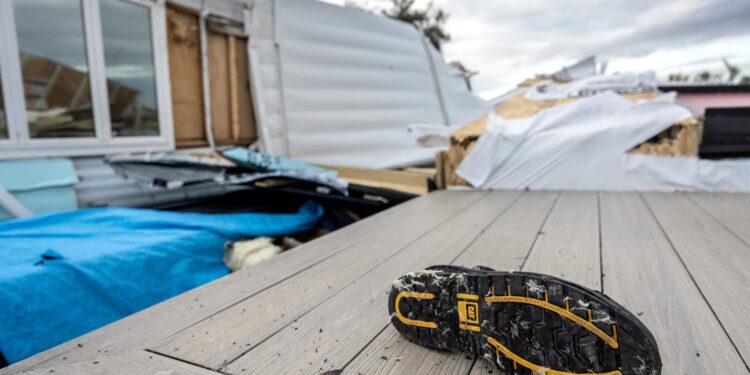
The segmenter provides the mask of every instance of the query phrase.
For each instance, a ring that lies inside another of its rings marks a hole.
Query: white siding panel
[[[463,123],[486,112],[489,107],[484,101],[468,92],[461,78],[444,64],[440,55],[430,56],[422,41],[421,33],[410,25],[361,11],[311,0],[275,0],[259,0],[254,7],[257,34],[251,37],[261,55],[258,59],[263,76],[263,95],[269,118],[261,126],[269,135],[271,152],[311,162],[368,167],[393,167],[431,160],[436,150],[420,147],[407,130],[409,124],[447,124],[440,103],[440,94],[445,101],[446,110],[451,123]],[[263,16],[272,17],[275,5],[277,25]],[[436,66],[434,76],[430,59]]]

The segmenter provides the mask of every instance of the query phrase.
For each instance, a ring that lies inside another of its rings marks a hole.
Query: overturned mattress
[[[260,236],[277,236],[306,230],[312,227],[322,215],[322,207],[308,202],[295,213],[265,214],[256,213],[215,215],[118,208],[80,210],[0,223],[0,343],[0,350],[9,363],[13,363],[227,274],[228,270],[221,261],[224,242]]]

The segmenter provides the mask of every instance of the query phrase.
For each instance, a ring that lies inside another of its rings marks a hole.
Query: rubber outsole
[[[661,373],[661,362],[656,342],[648,330],[638,318],[604,294],[558,278],[540,274],[521,272],[505,272],[449,266],[436,266],[429,269],[404,275],[394,282],[389,297],[389,314],[396,329],[410,341],[430,348],[469,353],[489,360],[507,374],[524,375],[543,373],[549,375],[603,374],[610,375],[657,375]]]

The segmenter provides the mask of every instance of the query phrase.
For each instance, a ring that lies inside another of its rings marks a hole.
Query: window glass
[[[159,134],[155,78],[154,71],[150,10],[143,6],[120,0],[100,0],[100,8],[107,79],[108,85],[112,131],[112,136],[146,136]]]
[[[13,5],[21,63],[29,131],[31,138],[70,137],[94,137],[95,131],[91,100],[90,83],[83,22],[82,5],[79,0],[13,0]]]
[[[2,81],[0,77],[0,139],[8,138],[8,134],[7,123],[4,104],[4,98],[3,94]]]

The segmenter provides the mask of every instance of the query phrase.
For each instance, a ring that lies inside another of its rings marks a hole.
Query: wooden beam
[[[230,94],[230,102],[232,138],[234,140],[240,140],[240,122],[238,92],[238,78],[237,65],[236,42],[236,37],[232,35],[227,35],[228,41],[229,86]]]

